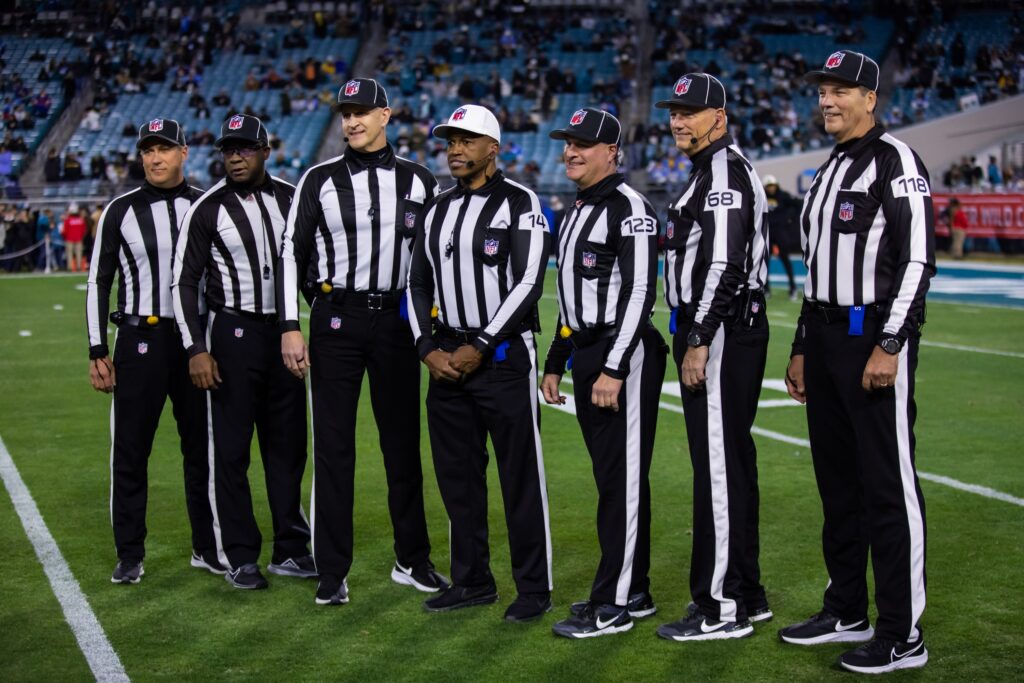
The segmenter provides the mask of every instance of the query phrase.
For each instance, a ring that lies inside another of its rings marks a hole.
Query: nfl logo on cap
[[[592,268],[596,266],[597,258],[596,254],[592,252],[583,252],[582,257],[582,263],[584,267],[588,268]]]
[[[687,77],[681,77],[677,83],[674,90],[675,95],[679,96],[683,95],[687,93],[693,80]]]
[[[847,222],[853,219],[854,215],[854,204],[847,202],[840,204],[838,216],[839,220],[845,221]]]
[[[355,80],[351,80],[346,83],[344,89],[344,96],[353,96],[359,93],[361,83]]]
[[[155,119],[151,121],[150,120],[148,128],[149,132],[158,132],[162,131],[164,122],[162,119]]]
[[[577,110],[573,115],[569,123],[573,126],[578,126],[583,122],[587,112],[583,110]]]
[[[415,225],[416,217],[416,213],[411,211],[405,213],[404,219],[404,223],[406,228],[413,228]]]
[[[465,108],[460,108],[452,114],[451,121],[458,121],[463,119],[467,113]]]
[[[244,119],[239,115],[235,115],[229,120],[228,125],[228,130],[237,130],[242,128]]]
[[[845,55],[843,52],[836,52],[830,55],[825,64],[825,68],[834,69],[839,67]]]
[[[499,242],[494,239],[489,239],[484,241],[484,253],[489,256],[493,256],[497,254],[499,246]]]

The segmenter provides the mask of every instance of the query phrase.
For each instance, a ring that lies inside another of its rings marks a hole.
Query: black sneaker
[[[544,614],[551,611],[552,605],[549,592],[540,593],[520,593],[514,602],[509,605],[504,615],[506,621],[519,623],[530,622],[540,619]]]
[[[316,578],[318,575],[314,559],[312,555],[306,555],[287,559],[278,563],[273,562],[268,564],[267,568],[269,572],[277,575],[311,579]]]
[[[201,553],[193,550],[191,557],[190,564],[192,567],[204,569],[214,574],[220,575],[224,575],[227,571],[217,558],[215,550],[206,551]]]
[[[391,572],[391,578],[395,583],[412,586],[421,592],[434,593],[447,589],[450,585],[448,579],[436,571],[430,562],[416,567],[403,567],[400,563],[396,562]]]
[[[840,656],[838,662],[841,667],[851,671],[869,674],[879,674],[897,670],[924,667],[928,660],[928,652],[924,645],[923,637],[919,637],[916,642],[911,643],[880,638],[875,638],[866,644]]]
[[[631,618],[636,619],[641,619],[652,615],[657,612],[657,608],[652,596],[649,592],[642,592],[630,595],[627,604],[627,609]],[[570,613],[574,616],[578,616],[588,603],[587,601],[574,602],[570,606]]]
[[[711,640],[736,639],[750,636],[753,632],[753,628],[748,619],[740,622],[715,620],[704,616],[699,609],[695,609],[685,617],[674,622],[657,627],[657,633],[660,637],[681,642]]]
[[[827,611],[823,610],[817,614],[802,622],[780,629],[778,633],[780,639],[788,643],[802,645],[813,645],[831,642],[866,642],[872,639],[874,631],[867,619],[845,621]]]
[[[348,603],[349,599],[347,579],[339,579],[333,576],[323,575],[320,579],[315,599],[315,603],[319,605],[339,605]]]
[[[765,606],[752,610],[748,609],[747,620],[753,623],[763,621],[771,621],[774,615],[770,608],[766,604]],[[687,604],[686,611],[687,616],[691,616],[699,609],[695,602],[692,601]]]
[[[142,561],[119,560],[111,577],[111,582],[117,584],[138,584],[144,572]]]
[[[633,626],[633,622],[626,607],[620,607],[608,604],[597,604],[587,601],[578,613],[565,620],[555,623],[552,628],[554,634],[562,637],[580,639],[614,634],[630,630]]]
[[[268,584],[255,563],[247,563],[233,570],[228,570],[225,574],[225,580],[236,588],[244,590],[253,590],[266,589]]]
[[[444,612],[474,606],[492,604],[498,600],[498,593],[495,585],[491,583],[482,586],[470,587],[455,585],[451,585],[436,596],[425,601],[424,606],[428,612]]]

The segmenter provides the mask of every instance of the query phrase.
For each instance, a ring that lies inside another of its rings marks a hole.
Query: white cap
[[[478,105],[464,104],[459,107],[451,114],[447,124],[442,124],[435,127],[432,132],[433,136],[440,138],[446,138],[453,132],[462,131],[490,137],[500,143],[501,139],[500,126],[494,114],[484,107]]]
[[[764,176],[762,184],[765,186],[774,185],[778,185],[777,178],[773,175],[769,174]]]

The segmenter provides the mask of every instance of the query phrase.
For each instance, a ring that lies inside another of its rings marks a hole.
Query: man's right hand
[[[804,380],[804,357],[801,353],[791,357],[786,373],[785,383],[789,394],[792,398],[802,404],[806,404],[806,390]]]
[[[205,390],[218,388],[222,380],[220,376],[217,361],[207,352],[202,352],[189,359],[189,373],[194,385],[198,388]]]
[[[541,386],[542,394],[547,404],[554,405],[565,405],[567,398],[565,395],[560,395],[559,391],[559,387],[561,376],[553,373],[548,373],[543,376]]]
[[[114,367],[108,355],[102,358],[90,360],[90,380],[92,385],[95,390],[107,393],[111,393],[116,388],[116,375]]]
[[[453,381],[458,381],[461,377],[460,373],[451,366],[451,354],[440,350],[433,350],[423,360],[429,371],[430,375],[434,380]]]
[[[281,336],[282,357],[285,365],[291,373],[301,380],[305,378],[311,365],[307,346],[300,331],[286,331]]]

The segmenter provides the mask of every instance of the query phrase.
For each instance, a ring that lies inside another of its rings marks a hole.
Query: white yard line
[[[31,494],[21,477],[6,447],[0,438],[0,473],[17,513],[21,519],[25,531],[48,578],[53,591],[94,676],[97,681],[130,681],[118,655],[110,643],[41,515]]]

